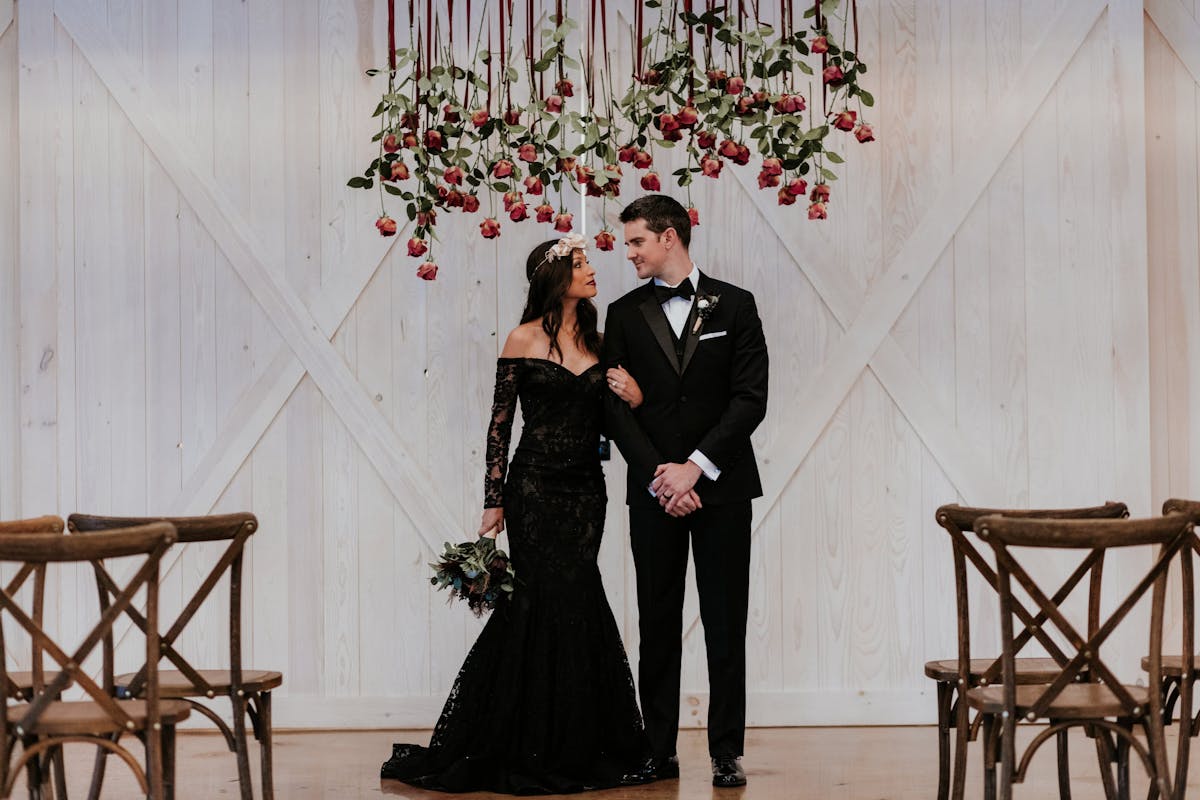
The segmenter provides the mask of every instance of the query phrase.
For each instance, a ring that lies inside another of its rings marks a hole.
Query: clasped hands
[[[682,463],[667,463],[658,465],[650,487],[663,509],[671,516],[682,517],[702,507],[700,499],[694,490],[694,486],[703,473],[700,467],[690,460]]]

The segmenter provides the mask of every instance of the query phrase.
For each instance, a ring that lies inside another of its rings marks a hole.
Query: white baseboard
[[[795,691],[750,693],[747,699],[747,719],[749,727],[902,725],[931,724],[935,721],[935,693],[931,690]],[[276,697],[273,704],[274,729],[431,729],[443,707],[444,696],[352,697],[341,698],[291,695]],[[704,727],[707,713],[707,694],[689,693],[683,696],[681,706],[681,727]]]

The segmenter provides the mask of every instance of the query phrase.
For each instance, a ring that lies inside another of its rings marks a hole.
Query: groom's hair
[[[641,197],[626,205],[619,216],[621,223],[631,222],[638,219],[644,220],[650,231],[660,234],[669,228],[674,228],[680,241],[685,248],[689,248],[691,224],[688,212],[678,201],[671,197],[659,194],[654,194]]]

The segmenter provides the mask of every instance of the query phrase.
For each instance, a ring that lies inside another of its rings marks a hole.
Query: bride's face
[[[573,265],[571,283],[565,295],[565,299],[583,299],[595,297],[597,293],[597,287],[595,279],[595,271],[589,262],[585,250],[577,249],[572,253]]]

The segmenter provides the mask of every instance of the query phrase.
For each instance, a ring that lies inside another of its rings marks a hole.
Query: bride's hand
[[[490,538],[497,538],[500,533],[504,531],[504,513],[503,508],[497,507],[495,508],[485,508],[483,514],[481,524],[477,534],[480,538],[492,531],[493,532]]]
[[[636,381],[622,366],[618,366],[607,370],[606,377],[611,390],[620,398],[629,404],[632,409],[638,408],[644,400],[640,387]]]

